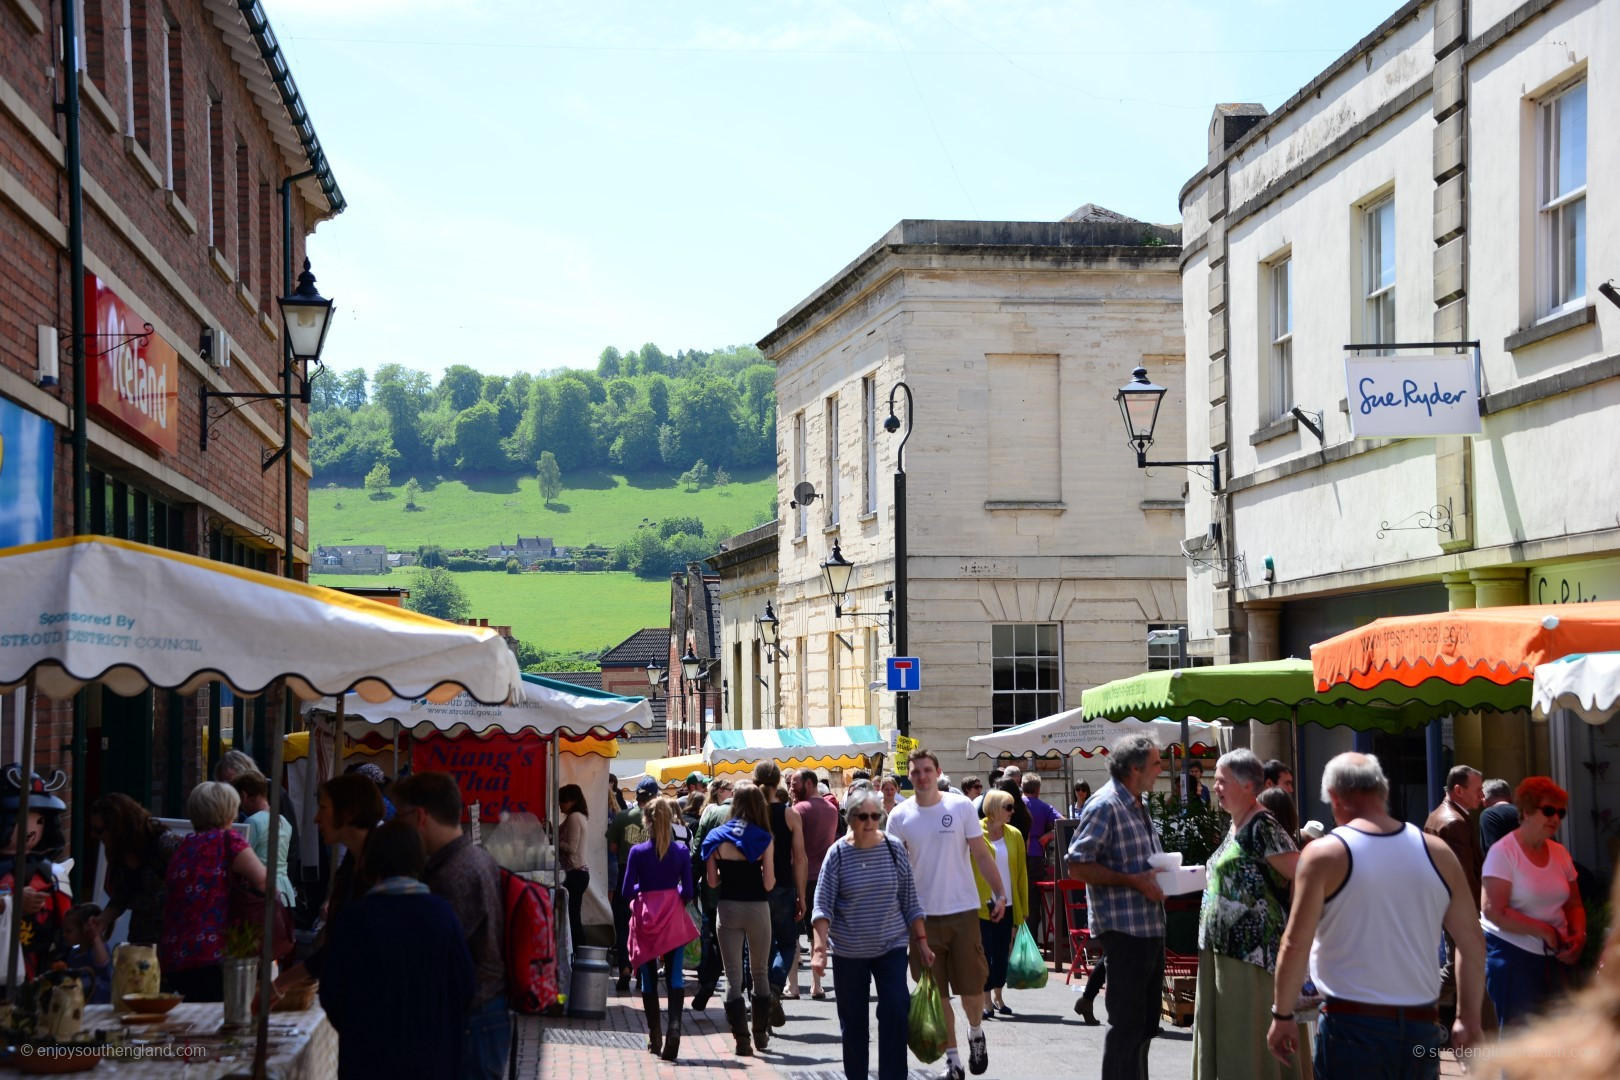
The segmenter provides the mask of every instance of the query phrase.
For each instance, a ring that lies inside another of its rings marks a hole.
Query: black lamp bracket
[[[113,339],[113,343],[98,351],[85,350],[84,355],[86,359],[95,359],[109,354],[132,342],[138,342],[143,346],[148,345],[155,330],[152,324],[148,322],[143,324],[143,331],[135,334],[81,334],[77,336],[83,340],[94,339],[98,340]],[[72,335],[68,334],[60,346],[65,353],[71,349]]]
[[[841,602],[835,602],[834,608],[835,618],[840,619],[846,618],[860,621],[864,620],[870,625],[882,626],[886,627],[888,644],[892,645],[894,641],[894,610],[892,605],[882,614],[865,613],[854,610],[846,610],[842,608]]]
[[[1222,494],[1222,478],[1219,454],[1213,454],[1207,459],[1202,460],[1160,461],[1147,461],[1145,446],[1140,446],[1136,440],[1131,441],[1136,452],[1138,468],[1161,467],[1208,467],[1212,469],[1212,494]]]
[[[1431,530],[1453,536],[1453,519],[1450,499],[1443,505],[1438,504],[1428,509],[1415,512],[1393,523],[1387,520],[1382,521],[1376,535],[1378,539],[1384,539],[1388,533],[1399,531]]]

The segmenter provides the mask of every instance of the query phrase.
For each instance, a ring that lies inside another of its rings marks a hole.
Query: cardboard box
[[[1206,868],[1202,866],[1185,866],[1173,871],[1161,871],[1156,874],[1156,882],[1167,896],[1201,892],[1206,884]]]

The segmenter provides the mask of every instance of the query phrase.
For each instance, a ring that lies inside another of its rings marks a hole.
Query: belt
[[[1322,1011],[1329,1014],[1354,1015],[1421,1022],[1439,1023],[1439,1010],[1434,1004],[1411,1006],[1394,1006],[1364,1003],[1334,998],[1325,998],[1321,1006]]]

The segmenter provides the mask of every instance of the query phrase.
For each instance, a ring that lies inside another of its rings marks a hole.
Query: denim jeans
[[[795,918],[797,892],[796,885],[791,882],[784,884],[780,883],[768,893],[771,929],[769,968],[770,988],[779,993],[785,988],[788,968],[798,945],[800,923]]]
[[[1152,1040],[1159,1032],[1164,965],[1164,937],[1137,937],[1116,931],[1106,931],[1103,936],[1110,969],[1105,1000],[1109,1028],[1105,1036],[1101,1075],[1104,1080],[1148,1080],[1148,1055]]]
[[[670,991],[684,989],[684,948],[673,950],[662,957],[665,970],[666,986]],[[639,969],[639,988],[643,994],[655,993],[657,989],[658,961],[654,960],[643,964]]]
[[[1440,1055],[1444,1034],[1438,1023],[1356,1015],[1333,1014],[1324,1009],[1318,1022],[1313,1068],[1316,1080],[1433,1080],[1439,1076]]]
[[[1486,933],[1486,990],[1504,1031],[1510,1024],[1526,1021],[1538,1011],[1548,998],[1561,991],[1565,984],[1563,967],[1555,957],[1532,953],[1491,933]]]
[[[510,1045],[510,1019],[505,994],[499,994],[483,1005],[473,1007],[468,1013],[463,1035],[462,1080],[501,1080],[507,1073]]]
[[[858,958],[837,954],[832,957],[836,1007],[842,1036],[845,1077],[863,1080],[869,1075],[870,1038],[869,1005],[871,987],[875,982],[877,992],[878,1048],[878,1080],[905,1080],[908,1072],[907,1042],[910,995],[907,982],[907,948],[903,946],[874,958]]]

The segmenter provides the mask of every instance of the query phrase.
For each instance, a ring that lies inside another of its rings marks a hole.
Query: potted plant
[[[249,921],[237,921],[227,928],[224,940],[223,981],[224,1027],[228,1030],[245,1031],[251,1026],[253,1004],[258,988],[259,964],[263,939],[261,927]]]

